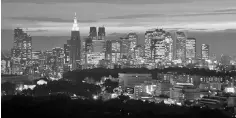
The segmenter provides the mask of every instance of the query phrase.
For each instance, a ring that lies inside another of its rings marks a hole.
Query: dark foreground
[[[93,100],[71,100],[69,97],[63,96],[37,97],[38,98],[19,96],[3,96],[2,99],[2,117],[5,118],[17,117],[28,118],[99,118],[158,118],[225,118],[229,117],[228,115],[219,110],[211,110],[206,108],[192,107],[187,107],[173,106],[162,104],[157,104],[146,102],[139,101],[135,100],[129,100],[115,99],[104,102],[100,100],[95,101]]]

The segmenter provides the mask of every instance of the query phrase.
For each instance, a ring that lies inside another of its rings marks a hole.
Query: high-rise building
[[[186,58],[191,60],[196,58],[196,39],[194,38],[187,38],[186,43]]]
[[[71,36],[71,40],[68,40],[67,43],[69,45],[70,49],[70,64],[73,70],[77,69],[81,67],[80,65],[81,59],[81,46],[80,33],[77,21],[76,15],[75,13],[73,28],[72,26]]]
[[[152,43],[153,51],[153,55],[152,53],[153,58],[156,63],[159,62],[163,61],[165,58],[166,49],[165,44],[165,33],[167,33],[163,30],[161,29],[157,29],[153,32],[153,36],[151,41]]]
[[[145,58],[147,59],[151,59],[152,55],[151,54],[152,50],[151,49],[151,43],[152,35],[153,31],[146,31],[145,36],[145,50],[144,48],[145,52],[144,50],[145,54]]]
[[[105,59],[107,60],[111,60],[112,50],[112,41],[111,40],[107,40],[105,44],[106,45],[105,48],[106,46]]]
[[[105,27],[99,27],[98,30],[98,40],[105,40],[105,33],[106,35],[105,31]]]
[[[201,56],[203,60],[208,60],[209,58],[210,52],[210,48],[208,44],[202,44],[201,47]]]
[[[92,40],[92,52],[96,52],[105,53],[105,40]]]
[[[128,59],[129,54],[128,56],[129,51],[130,41],[129,42],[128,37],[120,37],[121,43],[121,51],[120,49],[121,53],[121,58],[126,59]]]
[[[187,37],[185,33],[183,32],[178,31],[175,33],[176,37],[176,44],[175,49],[176,47],[175,51],[176,49],[176,55],[175,59],[177,60],[181,60],[183,63],[185,61],[186,55],[186,43]]]
[[[157,63],[160,62],[171,61],[173,58],[173,39],[170,33],[165,31],[162,29],[156,29],[152,31],[147,31],[145,34],[145,56],[146,60],[153,63],[153,62]]]
[[[121,56],[121,41],[119,40],[112,40],[111,48],[112,46],[111,55],[111,59],[112,63],[116,63],[120,60]]]
[[[28,65],[32,58],[32,37],[23,31],[23,29],[17,28],[18,29],[14,29],[14,42],[11,54],[12,54],[13,62],[13,73],[15,73],[19,74],[24,72],[26,66]]]
[[[70,62],[70,58],[69,53],[70,53],[69,46],[68,44],[64,44],[64,64],[68,64]]]
[[[174,54],[173,55],[174,49],[173,45],[174,47],[173,42],[174,44],[173,39],[170,33],[168,31],[165,35],[165,46],[166,50],[165,53],[165,57],[166,61],[172,61],[173,60],[173,56]]]
[[[62,72],[63,71],[64,59],[64,49],[59,47],[55,47],[57,48],[53,48],[52,51],[52,56],[53,54],[55,61],[54,59],[56,66],[55,64],[53,69],[57,72]]]
[[[138,35],[135,33],[129,33],[127,37],[129,42],[129,48],[128,52],[129,54],[128,55],[133,59],[135,56],[135,48],[137,45],[138,39]]]
[[[97,40],[97,31],[96,27],[90,27],[89,37],[93,39],[91,40]]]

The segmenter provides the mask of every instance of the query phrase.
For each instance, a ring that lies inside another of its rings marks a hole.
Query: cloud
[[[44,29],[46,30],[41,29],[33,30],[29,29],[29,30],[26,31],[29,32],[47,32],[49,30]]]
[[[178,3],[183,3],[192,2],[195,0],[2,0],[2,3],[30,3],[45,4],[62,3],[100,3],[117,4],[161,4]]]
[[[58,18],[42,17],[10,17],[11,19],[16,20],[24,20],[29,21],[44,22],[74,22],[70,19],[71,20]],[[79,20],[80,23],[91,23],[98,22],[96,20]]]
[[[229,8],[225,9],[216,10],[213,12],[228,12],[228,13],[232,12],[236,12],[236,8]]]
[[[133,14],[131,15],[118,16],[114,16],[105,18],[103,19],[131,19],[140,18],[153,17],[162,16],[166,16],[163,14]]]
[[[175,15],[169,15],[172,17],[176,17],[181,16],[182,17],[186,17],[191,16],[189,17],[194,16],[206,16],[219,15],[229,15],[233,14],[231,15],[236,14],[236,12],[229,13],[225,12],[227,13],[221,12],[210,12],[208,13],[193,13],[189,14]]]
[[[193,13],[177,14],[168,14],[170,15],[166,14],[135,14],[127,15],[119,16],[115,16],[103,18],[104,19],[130,19],[145,18],[160,17],[185,17],[200,16],[205,16],[220,15],[229,15],[233,14],[232,15],[236,14],[236,12],[208,12],[204,13]]]

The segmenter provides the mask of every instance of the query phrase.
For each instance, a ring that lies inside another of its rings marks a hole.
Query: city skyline
[[[197,38],[197,52],[199,52],[199,44],[207,43],[211,45],[212,51],[211,53],[216,53],[218,57],[222,54],[235,55],[235,49],[233,43],[235,43],[234,36],[227,36],[227,32],[235,32],[236,26],[234,21],[232,20],[234,16],[231,14],[235,14],[235,8],[230,6],[236,2],[232,0],[228,0],[223,2],[216,0],[209,0],[205,2],[199,1],[177,1],[171,1],[171,0],[163,2],[150,0],[148,5],[146,2],[143,8],[139,6],[145,2],[141,1],[136,1],[131,4],[127,1],[106,1],[102,0],[94,2],[92,1],[75,1],[71,0],[65,3],[61,0],[57,1],[52,0],[48,1],[30,1],[24,0],[16,1],[3,1],[2,28],[2,43],[3,41],[2,49],[4,50],[8,49],[14,39],[6,33],[4,33],[17,27],[28,28],[27,32],[34,37],[41,37],[42,42],[46,38],[40,36],[53,36],[51,37],[69,36],[73,19],[74,12],[77,13],[78,20],[81,36],[88,36],[89,32],[89,27],[97,27],[106,26],[106,34],[119,33],[127,34],[132,31],[137,33],[143,35],[145,31],[155,28],[163,28],[169,30],[187,30],[192,33],[189,37]],[[34,43],[35,42],[40,42],[39,38],[33,39],[33,45],[39,45],[35,47],[43,47],[39,50],[47,49],[48,47]],[[38,7],[49,8],[50,5],[50,13],[42,12],[44,9],[39,10]],[[95,11],[93,7],[95,4],[103,6],[103,8]],[[54,39],[52,47],[62,47],[64,43],[56,44]],[[139,38],[139,44],[144,44],[144,36]],[[87,6],[90,5],[89,9],[83,12],[78,9],[83,9]],[[208,36],[216,33],[221,35],[221,37]],[[35,6],[32,11],[23,12],[33,6]],[[105,11],[110,8],[114,11],[105,14]],[[169,10],[162,6],[168,6],[174,9]],[[63,7],[68,8],[62,11],[57,7]],[[122,14],[117,12],[123,10],[128,11],[126,13],[122,12]],[[23,7],[22,11],[16,10],[21,6]],[[180,5],[184,5],[185,11],[182,7],[176,8]],[[201,38],[194,36],[196,32]],[[155,6],[159,6],[158,8],[154,7],[148,8],[151,6]],[[83,3],[84,7],[78,7]],[[73,7],[80,3],[77,8]],[[197,7],[194,5],[201,5],[201,7]],[[112,5],[116,5],[117,7],[111,7]],[[205,6],[211,3],[211,6]],[[6,6],[12,6],[10,9]],[[56,2],[58,4],[50,4]],[[13,7],[15,4],[18,7]],[[123,9],[122,10],[117,8],[119,7]],[[209,35],[204,37],[205,34]],[[68,39],[64,39],[65,42]],[[37,51],[40,48],[36,48]]]

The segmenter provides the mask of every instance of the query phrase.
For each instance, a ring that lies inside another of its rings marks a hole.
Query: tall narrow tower
[[[72,68],[72,70],[78,69],[80,68],[81,54],[81,46],[80,33],[77,21],[76,14],[75,12],[74,22],[72,27],[71,36],[71,40],[68,40],[67,43],[70,48],[69,47],[70,64]]]

